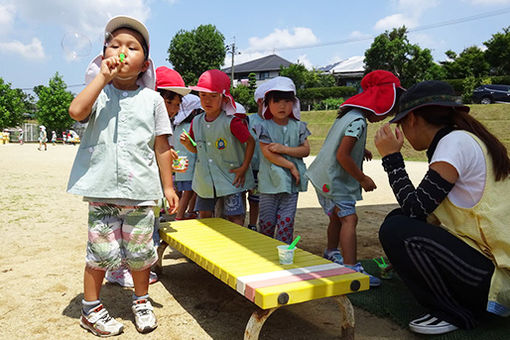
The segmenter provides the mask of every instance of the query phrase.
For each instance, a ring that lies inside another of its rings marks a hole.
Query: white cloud
[[[304,65],[308,70],[312,70],[313,69],[313,65],[309,59],[308,58],[306,54],[302,55],[301,55],[297,58],[296,63],[298,63]]]
[[[408,28],[412,28],[418,26],[421,17],[424,12],[429,9],[438,6],[439,2],[438,0],[431,0],[427,1],[419,0],[397,0],[395,3],[398,13],[387,16],[377,21],[373,28],[378,31],[385,30],[391,30],[389,29],[400,27],[404,25]]]
[[[298,47],[319,43],[319,39],[315,35],[310,28],[302,27],[294,27],[291,32],[287,29],[276,29],[271,33],[265,37],[260,38],[258,37],[252,37],[249,39],[250,47],[246,50],[251,52],[256,51],[268,51],[281,48]]]
[[[63,36],[66,32],[78,32],[89,37],[92,40],[102,37],[102,31],[108,19],[116,15],[124,14],[132,16],[144,22],[148,18],[150,11],[147,1],[141,0],[119,1],[121,0],[95,0],[73,1],[51,0],[40,1],[26,0],[10,0],[11,6],[15,6],[17,14],[20,20],[35,28],[41,23],[48,23],[61,28]]]
[[[416,18],[409,16],[407,16],[401,13],[397,13],[378,20],[373,28],[378,31],[383,30],[390,30],[394,28],[400,27],[404,25],[409,28],[416,27],[418,23]]]
[[[352,38],[363,39],[372,37],[372,35],[360,32],[361,31],[354,31],[350,33],[349,37]]]
[[[493,5],[506,4],[510,4],[510,0],[471,0],[471,4],[472,3],[476,5]]]
[[[15,9],[13,5],[7,4],[4,5],[0,4],[0,26],[2,29],[0,30],[0,34],[6,34],[11,29],[14,19],[15,13]]]
[[[45,54],[41,42],[38,38],[33,38],[30,44],[26,44],[26,45],[21,42],[16,40],[9,42],[0,42],[0,51],[3,51],[5,53],[10,53],[19,55],[26,59],[35,60],[45,59]]]

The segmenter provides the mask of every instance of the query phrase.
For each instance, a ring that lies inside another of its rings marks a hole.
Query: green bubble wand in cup
[[[382,279],[391,279],[393,276],[392,271],[392,267],[387,263],[385,261],[383,257],[380,257],[380,260],[383,262],[379,262],[375,257],[373,260],[378,266],[380,270],[380,275]]]
[[[293,250],[300,239],[302,237],[298,236],[294,239],[294,240],[289,246],[287,249],[291,250],[292,248]]]

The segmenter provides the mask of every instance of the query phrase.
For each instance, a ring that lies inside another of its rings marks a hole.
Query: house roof
[[[275,54],[273,54],[264,57],[243,63],[234,66],[234,72],[237,73],[262,72],[265,71],[273,71],[280,70],[280,66],[287,67],[291,65],[292,63],[285,59]],[[226,73],[231,73],[231,67],[222,69],[222,71]]]
[[[351,73],[364,72],[364,56],[354,56],[349,58],[348,58],[335,63],[319,68],[320,71],[331,73]]]

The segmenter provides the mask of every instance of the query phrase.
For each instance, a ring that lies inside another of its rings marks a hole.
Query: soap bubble
[[[77,32],[67,32],[63,37],[61,41],[61,45],[66,57],[71,60],[76,60],[89,55],[90,54],[92,45],[90,39],[86,36]]]

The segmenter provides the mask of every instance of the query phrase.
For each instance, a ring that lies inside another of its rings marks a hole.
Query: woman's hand
[[[386,123],[377,131],[374,138],[374,142],[382,158],[383,157],[393,153],[400,152],[404,142],[404,138],[402,133],[398,127],[395,128],[395,133],[393,133],[389,124],[390,123]]]

